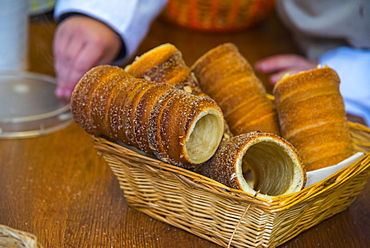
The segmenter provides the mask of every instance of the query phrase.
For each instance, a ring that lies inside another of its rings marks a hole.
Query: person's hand
[[[302,71],[313,69],[317,67],[317,62],[309,60],[303,57],[297,55],[291,54],[286,54],[282,55],[278,55],[265,58],[255,63],[255,70],[264,73],[274,73],[269,77],[270,83],[274,84],[278,81],[287,73],[291,75],[295,74]]]
[[[122,44],[120,36],[106,25],[94,19],[85,16],[75,15],[68,18],[60,23],[57,27],[53,42],[54,64],[55,71],[58,85],[55,94],[61,98],[70,98],[75,86],[83,75],[90,69],[95,66],[112,62],[118,54]]]

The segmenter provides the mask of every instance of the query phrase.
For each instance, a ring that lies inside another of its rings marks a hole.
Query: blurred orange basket
[[[257,25],[267,18],[273,10],[275,6],[275,0],[169,0],[162,15],[162,18],[169,22],[182,27],[203,31],[220,32],[236,31],[245,29]]]

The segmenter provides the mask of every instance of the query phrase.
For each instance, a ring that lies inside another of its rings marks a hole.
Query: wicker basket
[[[4,225],[0,225],[0,247],[11,247],[38,248],[42,248],[41,244],[37,242],[37,237],[34,235],[27,232],[21,231]]]
[[[235,31],[245,29],[253,26],[265,20],[275,7],[275,0],[169,0],[162,14],[162,18],[176,25],[197,30],[218,32],[223,31]]]
[[[370,129],[362,125],[350,123],[353,138],[356,150],[365,152],[364,156],[354,163],[324,180],[304,189],[299,192],[275,198],[271,201],[257,199],[239,190],[232,189],[201,175],[139,154],[131,150],[102,138],[95,137],[94,142],[96,149],[102,154],[117,177],[130,206],[154,218],[184,230],[222,246],[245,247],[276,247],[286,242],[305,230],[346,209],[354,200],[366,184],[370,171]]]

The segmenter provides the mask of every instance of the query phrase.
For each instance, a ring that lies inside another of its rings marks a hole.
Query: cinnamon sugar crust
[[[152,49],[140,56],[136,58],[134,62],[125,68],[126,71],[136,77],[140,78],[144,78],[151,81],[159,83],[166,83],[196,95],[203,95],[199,87],[196,79],[182,57],[182,53],[173,44],[166,43]]]
[[[334,165],[349,157],[353,154],[353,147],[344,106],[344,102],[339,90],[340,79],[335,71],[329,67],[325,67],[299,73],[295,75],[289,76],[279,81],[275,86],[273,92],[275,96],[275,104],[279,117],[281,130],[283,137],[290,141],[298,150],[302,157],[303,161],[306,165],[308,171],[310,171]]]
[[[236,135],[253,131],[259,131],[280,134],[279,122],[274,104],[268,99],[264,85],[256,76],[251,65],[239,52],[236,46],[231,43],[224,43],[212,49],[206,53],[195,62],[191,68],[198,80],[201,90],[215,100],[222,110],[228,125],[232,134]],[[254,111],[259,105],[263,105],[264,111]],[[264,118],[265,115],[270,118]]]
[[[166,84],[155,84],[147,90],[141,97],[137,105],[135,112],[135,116],[133,120],[133,127],[135,135],[136,145],[137,143],[138,148],[145,152],[149,153],[153,153],[152,149],[149,147],[148,136],[149,122],[150,114],[152,113],[155,103],[158,102],[160,97],[168,91],[173,89],[173,87]]]
[[[230,187],[242,190],[252,195],[257,194],[257,197],[265,199],[271,199],[278,196],[296,192],[302,189],[306,182],[306,172],[299,155],[295,148],[289,142],[277,135],[260,132],[252,132],[236,136],[227,141],[222,143],[212,159],[206,163],[204,171],[205,175]],[[252,174],[252,179],[249,178]]]

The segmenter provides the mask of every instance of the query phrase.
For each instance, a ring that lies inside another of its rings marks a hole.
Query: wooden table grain
[[[39,137],[20,139],[0,139],[0,224],[24,231],[33,233],[44,247],[138,247],[189,248],[206,247],[215,248],[219,246],[179,229],[156,220],[128,206],[117,180],[103,158],[99,156],[93,146],[92,137],[74,123],[62,130]],[[184,59],[189,65],[208,50],[223,42],[233,42],[239,47],[242,54],[252,63],[266,56],[281,53],[298,52],[289,34],[281,25],[273,14],[267,21],[260,26],[239,33],[219,34],[209,34],[176,28],[160,21],[155,21],[147,37],[139,48],[138,55],[156,46],[166,42],[176,45],[183,53]],[[324,221],[281,246],[286,248],[317,247],[370,247],[370,184],[368,183],[362,192],[347,210]],[[30,31],[30,71],[54,76],[51,48],[52,38],[56,25],[48,15],[31,18]],[[267,83],[267,76],[258,74],[263,81]]]

